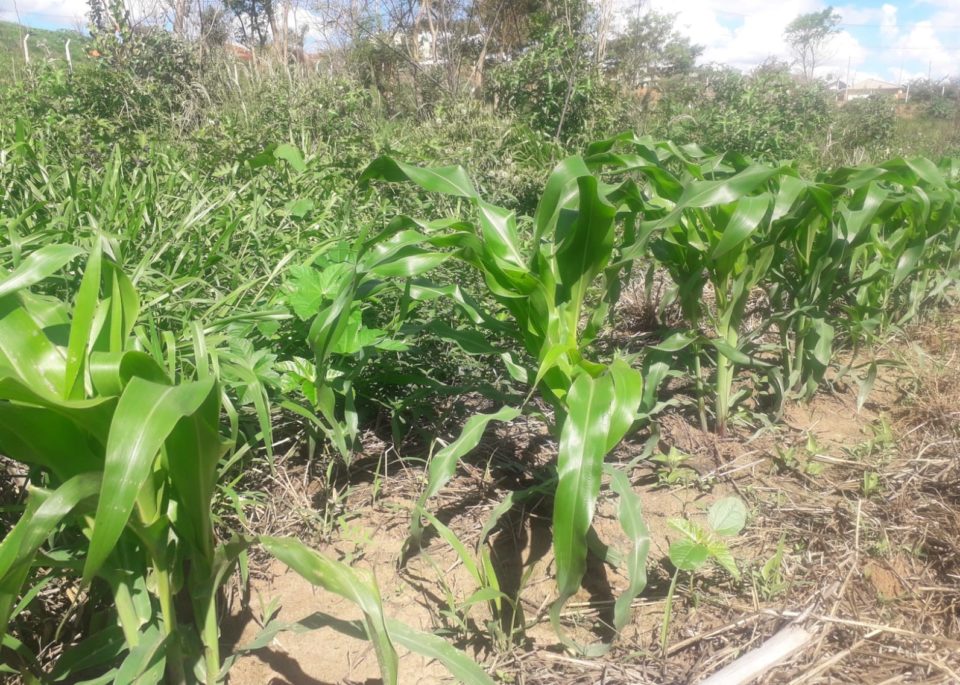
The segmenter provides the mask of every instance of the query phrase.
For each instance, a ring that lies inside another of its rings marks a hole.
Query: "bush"
[[[492,69],[487,91],[497,109],[521,116],[536,131],[546,136],[569,142],[588,131],[594,119],[617,99],[616,91],[605,79],[583,50],[578,38],[558,28],[544,34],[543,39],[516,59]]]
[[[721,151],[735,151],[762,159],[807,158],[813,157],[830,119],[830,107],[825,89],[820,83],[800,81],[791,75],[785,64],[771,63],[760,67],[747,76],[728,67],[706,67],[690,74],[665,82],[664,94],[655,110],[655,135],[674,139],[678,143],[694,142]]]
[[[856,154],[860,156],[866,155],[870,157],[887,154],[896,128],[895,102],[891,98],[872,96],[867,98],[853,100],[844,104],[838,111],[832,132],[833,145],[838,146],[842,153],[847,155]]]
[[[937,96],[926,104],[925,111],[926,116],[937,119],[947,119],[955,117],[960,113],[960,106],[956,100],[952,100],[946,97]]]

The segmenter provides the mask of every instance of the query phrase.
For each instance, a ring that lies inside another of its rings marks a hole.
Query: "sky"
[[[917,77],[960,77],[960,0],[847,0],[833,6],[841,16],[840,33],[833,37],[817,70],[819,76],[835,77],[854,82],[870,77],[898,84]],[[772,57],[789,60],[790,52],[783,40],[784,27],[799,14],[824,9],[827,3],[816,0],[641,0],[641,4],[656,10],[676,14],[677,29],[705,48],[700,62],[716,62],[747,70]],[[83,24],[87,8],[86,0],[0,0],[0,20],[16,21],[18,15],[23,24],[45,28],[74,28]],[[620,13],[635,11],[637,0],[614,0]]]
[[[873,78],[898,83],[914,78],[929,76],[934,79],[960,75],[960,0],[890,0],[886,3],[867,0],[850,0],[833,6],[841,16],[840,33],[833,37],[817,70],[818,75],[837,77],[851,81]],[[722,63],[748,70],[771,56],[790,61],[790,52],[782,37],[787,24],[799,14],[825,9],[827,3],[809,0],[649,0],[656,10],[677,14],[677,24],[680,31],[705,48],[701,61]],[[627,6],[630,0],[620,0]]]

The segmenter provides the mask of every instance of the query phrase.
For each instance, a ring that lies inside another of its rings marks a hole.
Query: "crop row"
[[[201,199],[182,224],[136,264],[123,260],[124,249],[160,227],[126,207],[118,164],[108,164],[97,202],[111,206],[128,232],[120,238],[84,216],[71,170],[51,181],[23,133],[8,154],[5,192],[19,213],[5,212],[7,268],[0,277],[0,454],[29,466],[32,484],[20,519],[0,544],[0,633],[14,670],[37,682],[221,681],[237,655],[220,655],[218,594],[225,580],[258,545],[313,582],[356,603],[364,612],[361,624],[329,623],[372,640],[387,683],[397,681],[396,643],[442,660],[464,682],[490,682],[482,670],[438,637],[421,634],[385,617],[372,580],[292,539],[223,532],[214,504],[251,443],[241,439],[240,405],[250,405],[272,464],[272,401],[349,463],[362,427],[359,387],[366,371],[407,351],[413,338],[428,337],[503,370],[508,381],[482,391],[502,405],[495,412],[472,415],[457,438],[430,455],[427,484],[413,509],[407,552],[416,553],[425,524],[441,528],[428,507],[493,421],[508,422],[525,413],[542,418],[557,441],[556,468],[543,483],[511,495],[506,505],[537,493],[551,495],[558,595],[549,613],[560,639],[573,649],[598,653],[608,645],[578,645],[563,630],[560,611],[580,587],[590,550],[598,551],[592,520],[605,476],[617,498],[629,549],[606,553],[607,561],[623,566],[631,582],[615,603],[615,629],[629,622],[631,601],[644,589],[649,538],[629,475],[605,459],[634,428],[651,422],[667,401],[660,387],[668,377],[692,377],[696,410],[704,430],[728,431],[748,396],[771,398],[774,411],[789,398],[809,398],[825,380],[842,347],[856,347],[949,297],[960,273],[960,162],[899,159],[874,167],[840,169],[805,180],[791,164],[772,165],[628,135],[592,144],[583,155],[566,158],[549,174],[534,216],[524,217],[485,201],[462,167],[420,168],[382,157],[365,169],[353,194],[381,200],[387,219],[365,221],[359,233],[316,240],[309,259],[250,266],[261,275],[208,302],[200,318],[163,317],[163,308],[195,306],[208,283],[201,273],[219,260],[241,269],[228,232],[191,245],[189,228],[213,212],[228,212],[222,230],[237,231],[227,204],[216,207]],[[66,575],[109,596],[108,610],[49,672],[7,628],[47,584]],[[677,308],[684,322],[638,349],[607,354],[599,343],[613,325],[625,285],[667,277],[671,285],[659,306]],[[281,350],[230,348],[222,339],[236,321],[268,331],[285,321],[307,355],[275,360]],[[498,591],[482,537],[470,565],[495,616],[511,599]],[[424,218],[393,210],[384,181],[447,197],[444,201],[403,202],[432,212]],[[271,290],[285,271],[284,306],[228,314],[235,301]],[[291,178],[311,173],[297,149],[280,145],[253,162],[287,168]],[[175,254],[165,293],[142,303],[137,291],[169,254]],[[148,172],[130,193],[159,200],[168,189]],[[285,210],[293,216],[314,211],[324,198],[293,199]],[[43,211],[56,230],[33,233],[22,228]],[[285,390],[271,393],[259,367],[272,365]],[[410,380],[421,393],[437,387],[420,374]],[[864,366],[863,387],[868,391],[877,361]],[[369,311],[378,307],[392,312],[373,326]],[[43,205],[52,196],[67,198],[56,213]],[[258,259],[257,245],[240,246],[252,262]],[[440,206],[452,208],[449,218],[432,215]],[[200,265],[188,274],[176,272],[182,264]],[[70,220],[88,227],[71,233]]]

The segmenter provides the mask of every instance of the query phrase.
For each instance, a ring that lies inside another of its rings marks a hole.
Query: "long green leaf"
[[[396,685],[398,678],[398,660],[386,626],[379,592],[374,582],[361,579],[352,569],[342,563],[329,559],[294,539],[260,536],[259,540],[267,551],[311,583],[334,593],[356,604],[364,614],[364,623],[368,639],[372,641],[384,680],[389,685]]]
[[[468,419],[458,437],[435,454],[431,459],[428,471],[428,482],[416,505],[412,516],[410,533],[404,545],[404,556],[419,549],[423,528],[420,515],[429,499],[438,493],[454,474],[459,460],[478,445],[490,421],[510,422],[520,415],[520,410],[513,407],[504,407],[491,414],[476,414]]]
[[[93,532],[83,573],[84,582],[89,582],[99,569],[113,549],[127,523],[137,499],[159,452],[179,421],[196,413],[215,392],[216,385],[212,379],[170,387],[134,377],[126,387],[117,405],[107,442],[102,488],[112,496],[100,499],[94,521]],[[153,521],[144,521],[148,525]]]
[[[74,305],[66,357],[65,374],[63,389],[65,398],[84,398],[84,380],[83,371],[91,341],[100,288],[101,274],[102,252],[98,244],[90,254]]]
[[[68,245],[47,245],[30,254],[15,270],[0,277],[0,299],[21,289],[29,287],[42,281],[58,271],[83,252],[80,248]]]
[[[13,604],[28,573],[30,564],[40,547],[59,524],[67,516],[84,501],[97,496],[100,490],[101,482],[99,473],[86,473],[74,477],[52,492],[33,490],[26,512],[0,544],[0,635],[5,632]]]
[[[641,503],[628,478],[622,471],[612,467],[605,470],[611,477],[611,488],[619,497],[619,521],[630,542],[630,547],[625,559],[629,583],[628,587],[616,600],[614,608],[614,627],[618,632],[625,627],[630,617],[630,610],[633,600],[645,589],[647,581],[646,564],[650,546],[650,536],[642,515]]]
[[[586,566],[587,549],[586,536],[591,524],[600,487],[601,470],[610,429],[611,409],[615,400],[613,382],[608,374],[595,379],[587,374],[582,374],[574,381],[567,399],[568,415],[562,429],[558,452],[558,480],[553,512],[553,540],[559,596],[552,606],[550,612],[551,620],[560,635],[559,615],[566,601],[578,591]]]
[[[503,407],[496,412],[489,414],[476,414],[468,419],[458,437],[435,454],[430,461],[428,476],[428,484],[424,493],[424,499],[428,499],[436,495],[439,491],[454,474],[459,460],[478,445],[490,421],[510,422],[520,415],[520,410],[513,407]]]
[[[361,183],[377,178],[393,182],[412,181],[428,191],[463,197],[476,198],[477,192],[463,168],[458,166],[423,168],[399,162],[388,157],[380,157],[369,165],[360,176]]]
[[[494,681],[471,659],[455,648],[442,638],[413,629],[399,621],[388,619],[387,624],[391,635],[397,644],[411,651],[436,660],[442,663],[458,681],[470,685],[493,685]]]
[[[714,248],[711,255],[713,259],[719,259],[734,250],[744,242],[757,228],[770,207],[771,201],[771,194],[764,193],[759,195],[744,197],[739,200],[733,214],[724,228],[720,239]]]

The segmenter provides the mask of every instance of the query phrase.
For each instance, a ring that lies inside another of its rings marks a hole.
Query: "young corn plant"
[[[952,281],[950,246],[956,239],[949,224],[956,211],[956,189],[949,186],[946,174],[925,159],[891,160],[880,167],[842,170],[817,182],[783,178],[801,188],[799,199],[782,220],[792,225],[786,232],[769,278],[772,320],[779,328],[783,356],[782,375],[786,391],[809,399],[818,388],[831,361],[837,329],[844,331],[855,344],[888,326],[892,316],[901,321],[914,316],[928,297],[942,294]],[[906,309],[895,307],[897,293],[909,284]],[[838,305],[846,315],[839,316]]]
[[[533,239],[521,241],[515,214],[483,200],[462,167],[418,168],[384,157],[369,165],[362,180],[410,181],[426,190],[467,199],[476,214],[476,221],[452,220],[421,222],[400,215],[387,231],[397,240],[401,236],[441,257],[456,258],[480,272],[491,296],[504,312],[493,317],[465,304],[466,300],[450,292],[474,328],[498,335],[510,332],[532,362],[527,365],[509,350],[501,350],[510,373],[546,399],[553,411],[553,430],[559,441],[553,511],[553,539],[559,596],[549,612],[557,632],[568,645],[587,650],[566,637],[560,625],[560,613],[567,600],[578,590],[586,568],[589,536],[606,457],[625,436],[650,398],[641,375],[624,356],[605,362],[592,359],[590,347],[619,291],[619,266],[614,262],[626,240],[632,242],[635,213],[623,197],[637,198],[636,187],[630,182],[608,187],[583,157],[570,157],[559,164],[550,175],[533,219]],[[427,485],[415,510],[410,546],[419,546],[421,510],[453,475],[458,460],[477,444],[490,420],[511,421],[521,409],[508,406],[492,414],[477,415],[468,420],[459,438],[432,456]],[[638,500],[621,473],[611,481],[624,506],[621,519],[633,545],[626,557],[631,586],[617,602],[614,623],[618,631],[629,618],[629,603],[645,586],[645,558],[649,541],[640,516]],[[420,291],[433,294],[451,286],[418,283],[407,292],[414,301]],[[591,304],[591,289],[599,285],[600,306]],[[503,326],[502,315],[509,316],[515,326]]]
[[[902,325],[915,316],[932,292],[941,291],[950,285],[949,269],[954,260],[943,250],[957,243],[957,188],[949,185],[946,174],[929,160],[915,158],[892,160],[871,171],[876,184],[883,188],[888,197],[878,212],[878,221],[871,226],[870,237],[854,255],[850,269],[860,269],[863,284],[855,290],[856,303],[853,310],[867,309],[878,322],[877,331],[893,325]],[[856,187],[863,177],[862,171],[847,181],[846,185]]]
[[[215,532],[212,514],[220,460],[234,445],[220,434],[221,395],[216,377],[201,363],[195,380],[174,383],[154,358],[135,347],[131,335],[141,304],[132,283],[98,241],[90,252],[72,306],[31,289],[52,283],[54,275],[82,256],[84,250],[68,245],[47,245],[25,256],[12,271],[0,273],[0,452],[30,468],[30,484],[24,512],[0,544],[0,637],[5,654],[2,671],[21,674],[28,683],[54,681],[222,683],[236,656],[220,653],[218,592],[244,551],[259,546],[311,582],[354,602],[364,614],[358,630],[372,642],[385,682],[397,683],[395,642],[442,660],[464,681],[480,683],[492,682],[480,669],[452,647],[385,618],[374,581],[292,539],[234,534],[223,542]],[[59,577],[76,579],[93,597],[106,593],[103,604],[93,603],[89,634],[66,650],[48,672],[9,628],[46,584]]]
[[[749,299],[771,266],[781,232],[775,223],[797,198],[794,186],[783,184],[778,188],[773,179],[785,171],[776,167],[749,165],[735,170],[713,163],[698,166],[688,165],[695,177],[687,183],[669,212],[652,225],[655,234],[650,241],[650,249],[657,262],[667,269],[676,284],[680,305],[691,331],[673,340],[673,348],[692,345],[702,428],[706,429],[707,422],[703,402],[705,381],[700,365],[701,349],[707,344],[715,349],[715,428],[720,435],[725,432],[734,399],[733,384],[737,365],[757,364],[745,351],[745,318]],[[713,307],[705,304],[705,288],[709,283],[713,296]],[[703,324],[709,324],[715,335],[704,337],[700,332]]]

